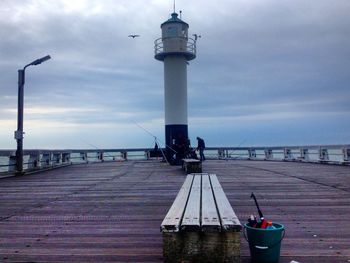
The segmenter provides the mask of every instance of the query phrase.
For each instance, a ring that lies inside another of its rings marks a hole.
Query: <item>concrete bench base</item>
[[[182,167],[186,174],[195,173],[202,173],[202,162],[196,159],[185,159],[181,160],[183,161]]]
[[[181,232],[179,233],[163,233],[163,252],[164,262],[174,263],[183,262],[227,262],[240,263],[240,232],[223,232],[219,233],[201,232]]]

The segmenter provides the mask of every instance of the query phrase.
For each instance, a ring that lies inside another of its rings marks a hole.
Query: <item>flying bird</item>
[[[127,37],[135,38],[136,37],[140,37],[140,35],[130,35]]]

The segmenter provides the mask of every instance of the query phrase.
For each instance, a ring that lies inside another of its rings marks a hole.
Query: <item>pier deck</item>
[[[162,237],[159,227],[186,176],[179,167],[170,166],[154,161],[129,161],[127,162],[110,162],[72,166],[30,175],[0,179],[0,262],[122,262],[162,262]],[[282,243],[281,258],[282,263],[294,260],[300,262],[350,262],[350,167],[301,163],[252,161],[217,161],[203,162],[203,172],[216,173],[239,219],[243,224],[251,213],[257,214],[253,200],[249,198],[252,191],[256,194],[262,210],[267,218],[285,225],[286,235]],[[249,262],[248,244],[241,235],[242,262]]]

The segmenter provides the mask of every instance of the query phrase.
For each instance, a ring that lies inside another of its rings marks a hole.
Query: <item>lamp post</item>
[[[23,133],[24,135],[23,128],[23,119],[24,93],[25,73],[25,69],[30,66],[34,65],[38,65],[52,58],[48,55],[47,55],[28,64],[22,69],[18,70],[18,102],[17,125],[17,129],[15,132],[15,136],[14,136],[17,142],[16,159],[16,166],[17,174],[22,174],[23,172]]]

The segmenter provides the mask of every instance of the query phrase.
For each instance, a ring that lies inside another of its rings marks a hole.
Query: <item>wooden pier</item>
[[[35,174],[0,179],[0,262],[162,262],[162,236],[160,230],[160,224],[171,205],[186,176],[178,166],[171,166],[155,161],[128,161],[75,165]],[[350,166],[345,166],[287,162],[215,160],[203,162],[203,172],[216,173],[237,215],[243,224],[251,213],[257,214],[254,201],[250,199],[251,191],[255,193],[266,218],[285,225],[286,235],[282,243],[280,263],[288,263],[293,260],[303,263],[318,262],[346,263],[350,261]],[[249,262],[249,251],[247,243],[241,233],[242,263]]]

